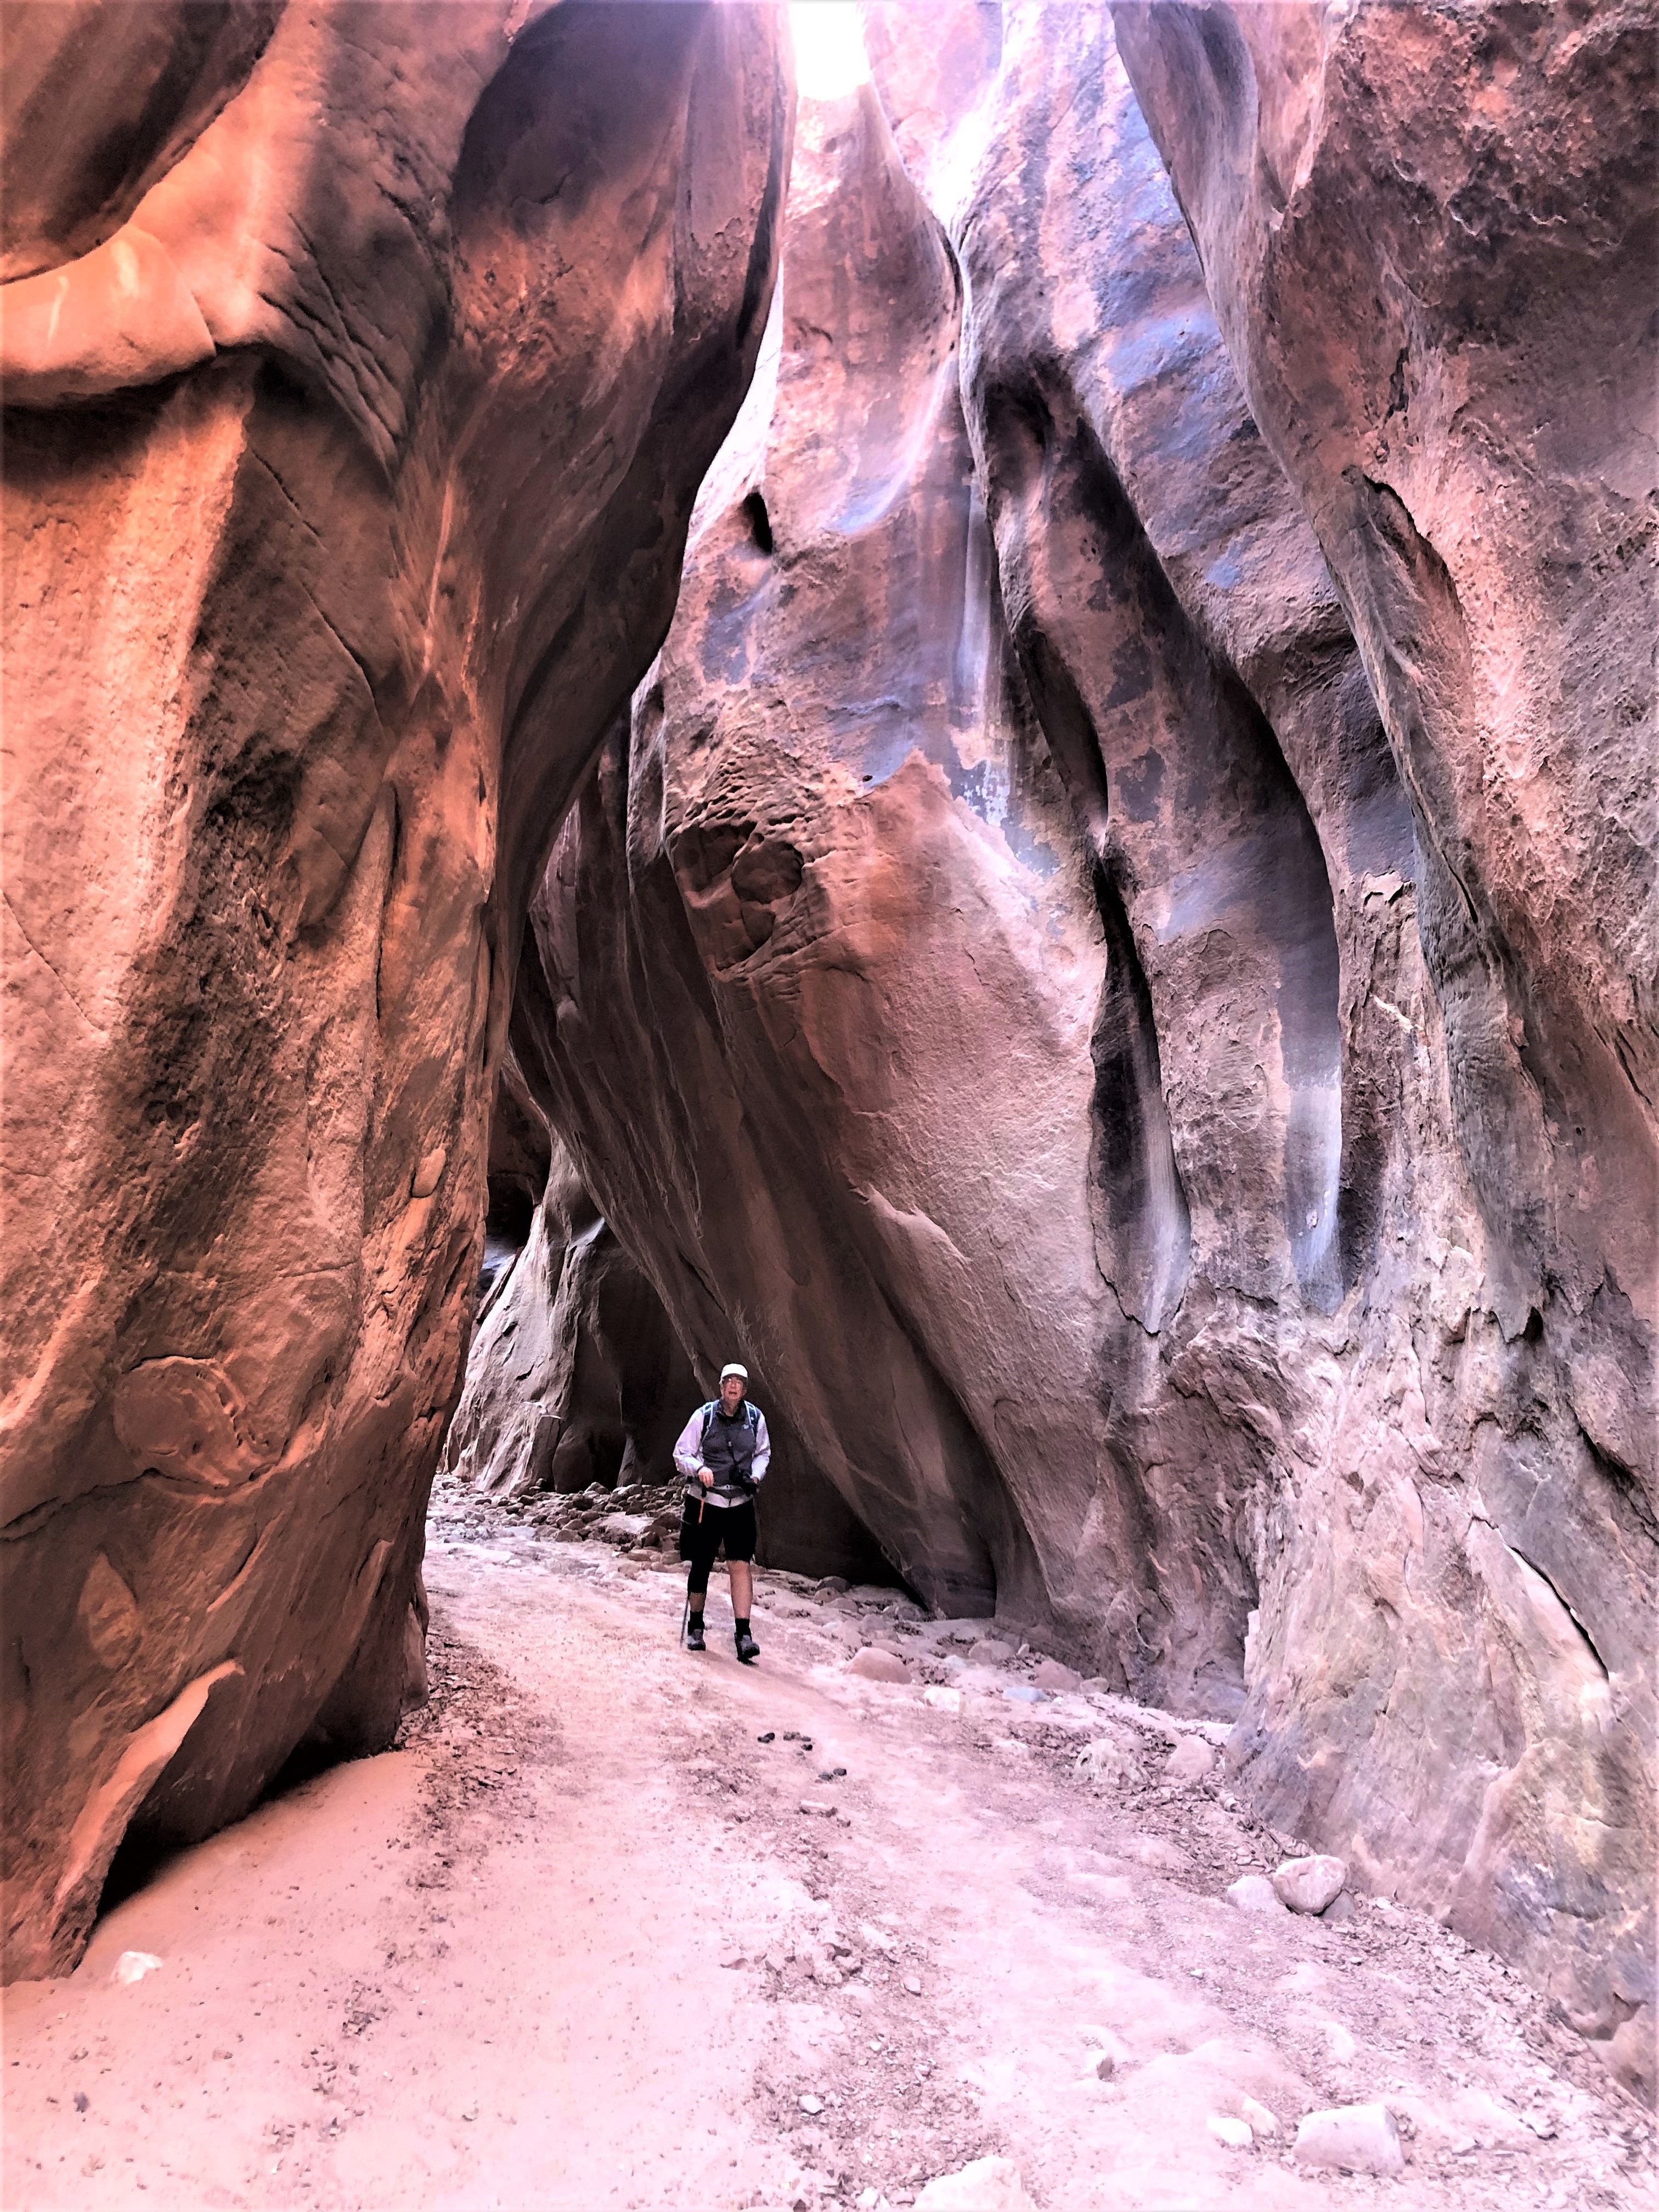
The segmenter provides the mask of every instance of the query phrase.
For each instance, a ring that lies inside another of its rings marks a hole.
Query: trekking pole
[[[687,1625],[689,1619],[690,1592],[688,1588],[679,1632],[678,1640],[680,1646],[684,1647]]]

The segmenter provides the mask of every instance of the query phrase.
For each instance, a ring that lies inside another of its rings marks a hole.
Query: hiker
[[[674,1445],[673,1459],[686,1484],[678,1555],[689,1564],[687,1645],[692,1651],[704,1651],[704,1607],[710,1571],[723,1544],[729,1571],[737,1657],[747,1664],[758,1656],[759,1648],[750,1632],[751,1572],[757,1534],[753,1498],[769,1462],[770,1447],[766,1421],[757,1407],[744,1401],[748,1370],[730,1362],[721,1370],[719,1398],[697,1408]]]

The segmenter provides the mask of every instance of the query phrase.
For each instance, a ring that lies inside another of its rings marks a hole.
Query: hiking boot
[[[692,1651],[701,1652],[706,1650],[703,1624],[701,1619],[689,1622],[685,1642],[686,1649]]]
[[[759,1645],[746,1627],[737,1632],[735,1642],[736,1655],[741,1662],[750,1663],[759,1656]]]

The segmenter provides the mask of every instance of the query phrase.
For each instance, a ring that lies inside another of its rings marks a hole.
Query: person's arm
[[[757,1487],[764,1477],[769,1462],[770,1452],[769,1435],[764,1416],[757,1413],[754,1453],[750,1471],[750,1483]]]
[[[684,1478],[690,1481],[702,1477],[702,1410],[700,1407],[693,1413],[683,1430],[673,1449],[673,1462]]]

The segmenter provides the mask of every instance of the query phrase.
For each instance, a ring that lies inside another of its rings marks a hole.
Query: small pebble
[[[802,2095],[799,2100],[799,2109],[810,2114],[815,2115],[823,2112],[823,2106],[822,2100],[815,2095],[807,2094]]]
[[[908,1993],[919,1996],[922,1992],[922,1984],[918,1977],[909,1976],[904,1978],[902,1986]]]
[[[763,1744],[772,1742],[775,1739],[775,1732],[769,1730],[757,1736],[757,1741]]]
[[[1243,2120],[1226,2116],[1211,2115],[1206,2121],[1207,2130],[1213,2138],[1230,2148],[1247,2149],[1251,2147],[1254,2138],[1250,2126]]]

